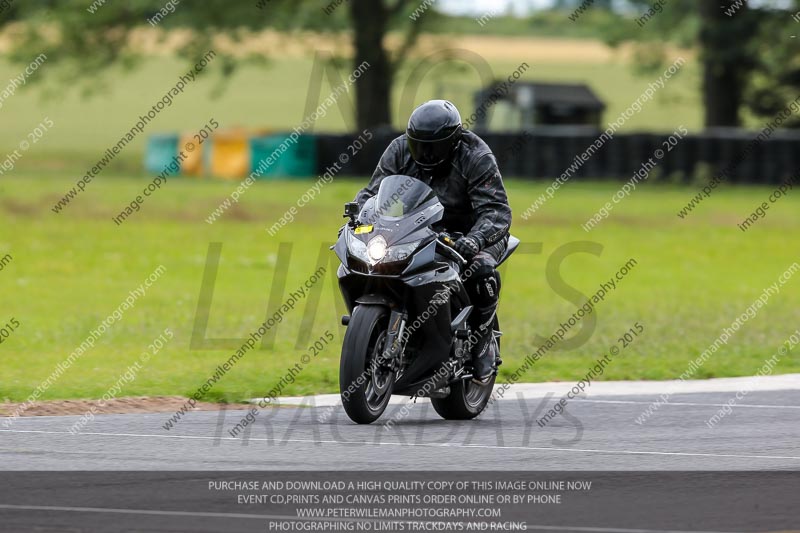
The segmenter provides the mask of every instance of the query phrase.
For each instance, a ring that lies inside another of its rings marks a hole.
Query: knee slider
[[[499,273],[492,268],[486,272],[477,271],[474,279],[475,285],[475,293],[476,297],[474,303],[479,307],[489,307],[495,305],[499,298],[500,286],[501,286]]]

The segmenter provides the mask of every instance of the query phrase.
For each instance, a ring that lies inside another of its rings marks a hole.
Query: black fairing
[[[390,308],[408,313],[407,325],[411,325],[427,309],[434,309],[427,320],[419,320],[409,339],[406,352],[412,355],[411,364],[397,382],[395,390],[399,392],[428,376],[449,358],[452,342],[451,321],[465,305],[469,305],[469,299],[460,279],[457,266],[436,253],[436,239],[438,234],[433,227],[440,222],[443,214],[443,207],[431,189],[420,181],[408,176],[389,176],[382,181],[377,195],[366,202],[359,215],[355,226],[346,225],[333,249],[342,263],[338,270],[339,283],[347,307],[351,314],[355,305],[382,305],[376,301],[387,301]],[[358,241],[364,245],[379,237],[384,239],[387,247],[406,245],[413,249],[405,259],[386,263],[379,261],[372,264],[356,257],[352,254],[353,241]]]

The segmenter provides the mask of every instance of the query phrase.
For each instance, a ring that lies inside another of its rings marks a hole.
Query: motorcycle
[[[435,411],[446,420],[466,420],[478,416],[486,406],[494,386],[496,372],[484,384],[473,381],[470,346],[476,339],[468,321],[473,308],[463,282],[468,277],[467,262],[453,247],[456,236],[434,229],[443,218],[444,208],[431,188],[413,177],[397,175],[383,178],[376,195],[368,200],[360,211],[357,203],[346,203],[344,216],[349,218],[332,248],[341,262],[336,276],[349,313],[341,318],[347,328],[342,345],[339,380],[342,403],[350,419],[359,424],[372,423],[382,415],[392,395],[430,398]],[[500,335],[499,324],[495,315],[492,330],[496,365],[501,364],[499,353]],[[521,242],[510,236],[506,252],[499,262],[505,261]]]

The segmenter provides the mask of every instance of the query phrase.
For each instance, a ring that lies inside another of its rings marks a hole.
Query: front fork
[[[390,316],[386,340],[381,358],[382,365],[387,366],[396,372],[402,368],[406,342],[406,328],[408,316],[406,312],[400,311],[392,310]]]

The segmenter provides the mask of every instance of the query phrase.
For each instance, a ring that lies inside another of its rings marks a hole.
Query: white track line
[[[585,393],[590,397],[615,396],[641,396],[656,397],[662,394],[673,395],[703,393],[735,393],[742,390],[754,392],[800,391],[800,374],[784,374],[767,376],[727,378],[714,378],[702,380],[634,381],[594,381]],[[561,396],[575,386],[575,382],[562,382],[522,383],[506,384],[505,395],[497,397],[498,402],[513,400],[520,396],[526,399],[545,397],[550,394]],[[270,402],[279,405],[304,405],[308,407],[329,407],[341,404],[339,394],[322,394],[308,397],[279,397]],[[409,401],[408,397],[395,396],[390,399],[390,404],[402,404]],[[263,398],[252,398],[249,403],[257,403]],[[496,383],[495,394],[501,385]],[[418,401],[429,401],[426,397]]]
[[[390,446],[409,447],[497,449],[527,451],[547,451],[560,452],[629,455],[640,455],[698,457],[787,460],[800,460],[799,456],[786,456],[702,453],[698,452],[676,452],[590,449],[545,447],[503,446],[472,444],[444,443],[416,443],[349,441],[321,440],[304,439],[286,439],[279,442],[284,443],[311,444]],[[143,438],[166,438],[196,440],[212,440],[241,441],[234,437],[190,435],[169,435],[147,434],[84,432],[74,435],[66,431],[34,430],[0,430],[0,434],[5,433],[68,435],[76,437],[81,436],[97,436]],[[249,438],[247,442],[273,442],[275,439],[259,438]]]
[[[608,533],[725,533],[723,532],[696,531],[674,530],[663,530],[641,529],[617,528],[591,527],[571,526],[552,526],[527,524],[527,528],[531,529],[549,531],[578,531],[585,532]]]
[[[589,399],[581,396],[577,396],[570,401],[575,402],[614,404],[652,405],[655,401],[615,400],[601,400]],[[800,410],[800,405],[780,405],[758,404],[736,404],[735,407],[759,409],[779,409]],[[728,404],[714,403],[678,402],[672,401],[658,404],[664,406],[724,407]],[[16,422],[23,421],[31,421],[54,418],[59,419],[67,419],[71,417],[78,417],[82,415],[46,415],[38,416],[35,415],[31,416],[25,416],[15,419]],[[163,414],[159,412],[157,413],[110,413],[98,416],[146,415],[144,416]],[[526,400],[531,399],[539,399],[530,397],[512,398],[509,397],[505,400],[518,399]],[[244,412],[246,409],[226,410],[229,413],[234,413],[238,411]],[[407,398],[402,398],[401,401],[389,402],[398,404],[407,402]],[[560,397],[554,395],[552,399],[555,404]],[[330,405],[316,406],[316,408],[330,407]],[[292,404],[284,404],[280,407],[288,407]],[[213,411],[190,411],[193,412],[215,412]],[[0,420],[11,417],[0,416]],[[419,400],[426,401],[426,397]]]
[[[272,518],[283,519],[298,518],[289,516],[276,516],[241,513],[194,512],[188,511],[176,511],[133,509],[82,507],[48,506],[18,505],[0,504],[0,509],[17,510],[48,511],[71,512],[110,513],[133,514],[142,514],[162,516],[176,516],[199,517],[222,518],[246,518],[262,520]]]
[[[269,519],[306,521],[310,520],[317,521],[321,519],[312,517],[300,517],[288,515],[266,515],[242,513],[229,513],[155,510],[85,507],[47,506],[19,505],[0,504],[0,509],[17,510],[72,512],[126,514],[140,514],[162,516],[184,516],[188,517],[229,518],[257,519],[262,520]],[[724,533],[724,532],[690,531],[616,528],[557,526],[527,524],[527,528],[532,529],[550,531],[579,531],[603,533]],[[359,521],[373,522],[377,520],[340,518],[324,518],[330,521]],[[425,523],[418,521],[400,521],[406,523]]]
[[[649,401],[615,400],[595,400],[576,397],[574,401],[594,403],[625,404],[633,404],[650,405],[655,402]],[[735,407],[773,409],[800,409],[800,406],[775,405],[763,404],[735,404]],[[729,404],[705,403],[679,402],[673,402],[669,401],[658,405],[665,406],[690,406],[713,407],[723,407]]]

